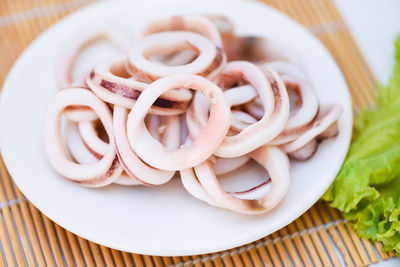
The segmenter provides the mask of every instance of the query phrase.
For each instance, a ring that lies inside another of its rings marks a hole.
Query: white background
[[[338,8],[350,29],[368,62],[377,76],[381,84],[386,84],[391,74],[394,56],[394,48],[393,43],[397,35],[400,35],[400,0],[334,0]],[[377,266],[400,266],[400,259],[392,259],[376,265]]]

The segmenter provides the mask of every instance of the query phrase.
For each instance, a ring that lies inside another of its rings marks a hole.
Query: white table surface
[[[334,0],[338,8],[350,29],[358,44],[371,67],[375,73],[380,83],[386,84],[391,75],[394,58],[394,48],[393,43],[397,35],[400,35],[400,0]],[[382,262],[373,266],[385,267],[400,266],[400,258]]]

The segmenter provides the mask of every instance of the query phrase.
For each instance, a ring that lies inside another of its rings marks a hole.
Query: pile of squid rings
[[[283,199],[288,189],[290,180],[290,158],[301,161],[309,159],[315,152],[323,139],[334,137],[338,134],[337,120],[342,115],[342,106],[337,104],[320,105],[310,82],[291,52],[281,44],[257,37],[236,36],[232,23],[226,17],[189,15],[158,18],[149,22],[134,36],[110,24],[96,25],[73,40],[63,52],[58,68],[58,82],[62,89],[51,100],[45,113],[44,126],[44,145],[49,162],[59,174],[80,185],[90,187],[102,187],[110,184],[155,186],[167,183],[178,171],[184,188],[193,196],[212,205],[247,214],[259,214],[271,210]],[[264,182],[245,191],[229,192],[223,189],[218,176],[231,172],[247,164],[252,160],[264,167],[269,175]],[[106,39],[118,50],[121,56],[101,60],[79,78],[72,75],[75,63],[84,48],[100,39]]]

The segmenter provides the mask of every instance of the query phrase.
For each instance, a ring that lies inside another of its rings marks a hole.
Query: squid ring
[[[276,147],[270,147],[264,146],[250,153],[250,156],[268,171],[271,179],[271,183],[265,182],[248,190],[240,192],[226,192],[221,186],[215,174],[210,161],[206,161],[190,170],[181,171],[182,182],[192,195],[212,205],[226,208],[240,213],[249,214],[260,214],[270,210],[277,206],[283,199],[289,187],[290,179],[290,165],[286,154]]]
[[[84,33],[81,33],[73,38],[69,38],[72,43],[68,41],[68,46],[62,53],[62,57],[58,64],[58,74],[57,72],[59,86],[62,88],[72,87],[71,86],[74,82],[72,75],[72,70],[74,66],[76,60],[79,55],[86,46],[95,41],[102,38],[106,39],[112,43],[116,48],[124,53],[127,53],[131,44],[131,40],[130,35],[125,32],[118,27],[105,23],[98,23],[90,26],[92,27],[87,28]]]
[[[81,88],[73,88],[59,91],[49,104],[45,113],[44,124],[44,144],[46,153],[51,164],[57,172],[75,182],[88,186],[97,187],[109,184],[119,177],[122,172],[116,153],[114,145],[114,140],[112,116],[108,106],[87,89]],[[100,119],[110,139],[110,143],[105,154],[97,163],[91,164],[78,164],[70,160],[65,150],[61,132],[61,116],[65,108],[72,105],[88,106],[94,110]]]
[[[284,82],[287,89],[292,88],[297,91],[300,96],[301,101],[300,105],[294,102],[294,107],[291,111],[287,124],[284,130],[273,140],[268,144],[274,145],[278,145],[286,143],[292,141],[309,127],[309,125],[312,121],[317,115],[319,107],[319,105],[316,94],[310,84],[306,81],[302,79],[287,75],[281,75],[281,77]]]
[[[79,133],[80,133],[78,126],[74,123],[69,122],[67,125],[66,138],[66,142],[68,146],[69,151],[71,155],[78,163],[83,164],[93,163],[99,160],[103,155],[98,154],[93,152],[93,149],[88,146],[85,142],[82,137]],[[138,180],[131,177],[124,172],[116,179],[112,183],[128,186],[139,185],[143,184],[138,181]],[[92,131],[90,123],[88,125],[89,131]],[[108,146],[108,144],[104,142],[104,146]],[[98,136],[94,133],[96,135],[95,138]],[[85,137],[88,138],[88,136]]]
[[[341,115],[343,113],[343,109],[341,105],[336,104],[329,107],[321,108],[318,115],[316,119],[307,131],[302,134],[293,141],[289,143],[282,146],[282,149],[287,153],[291,153],[301,148],[318,136],[330,128],[337,120]]]
[[[160,170],[149,165],[142,161],[131,147],[128,138],[127,134],[126,125],[128,114],[128,110],[121,107],[115,106],[114,111],[114,123],[115,141],[117,153],[121,163],[125,171],[131,176],[136,178],[142,183],[146,185],[156,185],[163,184],[169,181],[174,175],[175,171],[168,171]],[[167,128],[176,129],[179,131],[180,128],[175,125],[171,125],[172,127]],[[178,137],[178,141],[180,139],[179,134],[175,133],[174,132],[175,138]],[[177,148],[172,146],[168,145],[171,148]]]
[[[125,70],[125,59],[107,59],[96,64],[93,70],[87,79],[87,83],[91,90],[97,94],[100,98],[109,103],[130,109],[133,107],[142,91],[149,85],[149,84],[129,79],[130,75]],[[192,95],[189,90],[181,89],[169,91],[156,100],[152,107],[151,114],[170,115],[179,114],[185,112]]]
[[[127,122],[127,130],[129,142],[133,149],[142,160],[153,167],[163,170],[175,171],[190,168],[199,164],[209,158],[221,143],[228,132],[231,118],[230,108],[222,91],[219,87],[210,81],[202,77],[188,74],[175,75],[159,79],[151,84],[147,88],[140,96],[137,102],[130,112]],[[144,124],[144,118],[152,104],[159,96],[169,90],[178,88],[189,88],[200,91],[210,100],[210,117],[208,123],[190,147],[182,147],[174,151],[169,151],[150,135]]]
[[[208,38],[214,42],[218,47],[222,47],[222,42],[220,34],[215,24],[208,18],[201,16],[196,16],[192,15],[190,16],[174,16],[159,18],[148,23],[144,28],[141,33],[142,37],[152,34],[160,32],[171,31],[185,31],[194,32],[202,35]]]
[[[239,133],[233,136],[226,136],[225,138],[214,154],[221,157],[238,157],[248,153],[254,150],[270,141],[278,135],[286,125],[289,115],[289,101],[285,86],[280,78],[274,71],[270,70],[267,79],[264,75],[255,65],[244,61],[229,62],[226,67],[222,72],[221,77],[228,76],[238,79],[242,78],[248,81],[258,93],[264,108],[264,115],[260,120],[244,129]],[[220,81],[223,86],[224,81]]]
[[[138,80],[149,83],[162,77],[178,74],[195,74],[212,79],[218,74],[226,62],[226,57],[222,50],[213,44],[210,40],[203,36],[192,32],[174,31],[176,32],[166,32],[156,33],[145,37],[135,43],[130,51],[129,58],[127,65],[127,70],[132,76]],[[188,64],[175,66],[170,66],[156,62],[151,61],[147,58],[152,55],[156,54],[172,52],[185,49],[190,49],[198,52],[198,57]]]

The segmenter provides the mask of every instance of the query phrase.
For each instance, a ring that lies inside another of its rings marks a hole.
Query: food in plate
[[[212,205],[247,214],[261,214],[273,209],[284,197],[290,184],[290,158],[301,161],[311,158],[322,140],[338,135],[337,119],[342,115],[342,108],[340,104],[320,105],[311,83],[302,69],[298,58],[281,44],[260,37],[237,36],[230,21],[222,16],[207,16],[189,15],[158,18],[148,23],[138,32],[132,36],[119,28],[104,24],[87,34],[81,34],[59,60],[58,79],[61,89],[50,102],[45,113],[44,126],[44,144],[49,161],[57,172],[71,181],[87,187],[99,187],[111,184],[156,186],[166,183],[179,171],[183,185],[191,195]],[[270,174],[262,183],[244,191],[230,192],[224,190],[217,176],[231,172],[254,160]],[[91,71],[74,78],[72,74],[75,62],[83,48],[99,38],[104,38],[110,41],[121,54],[117,57],[103,59],[93,65]]]

